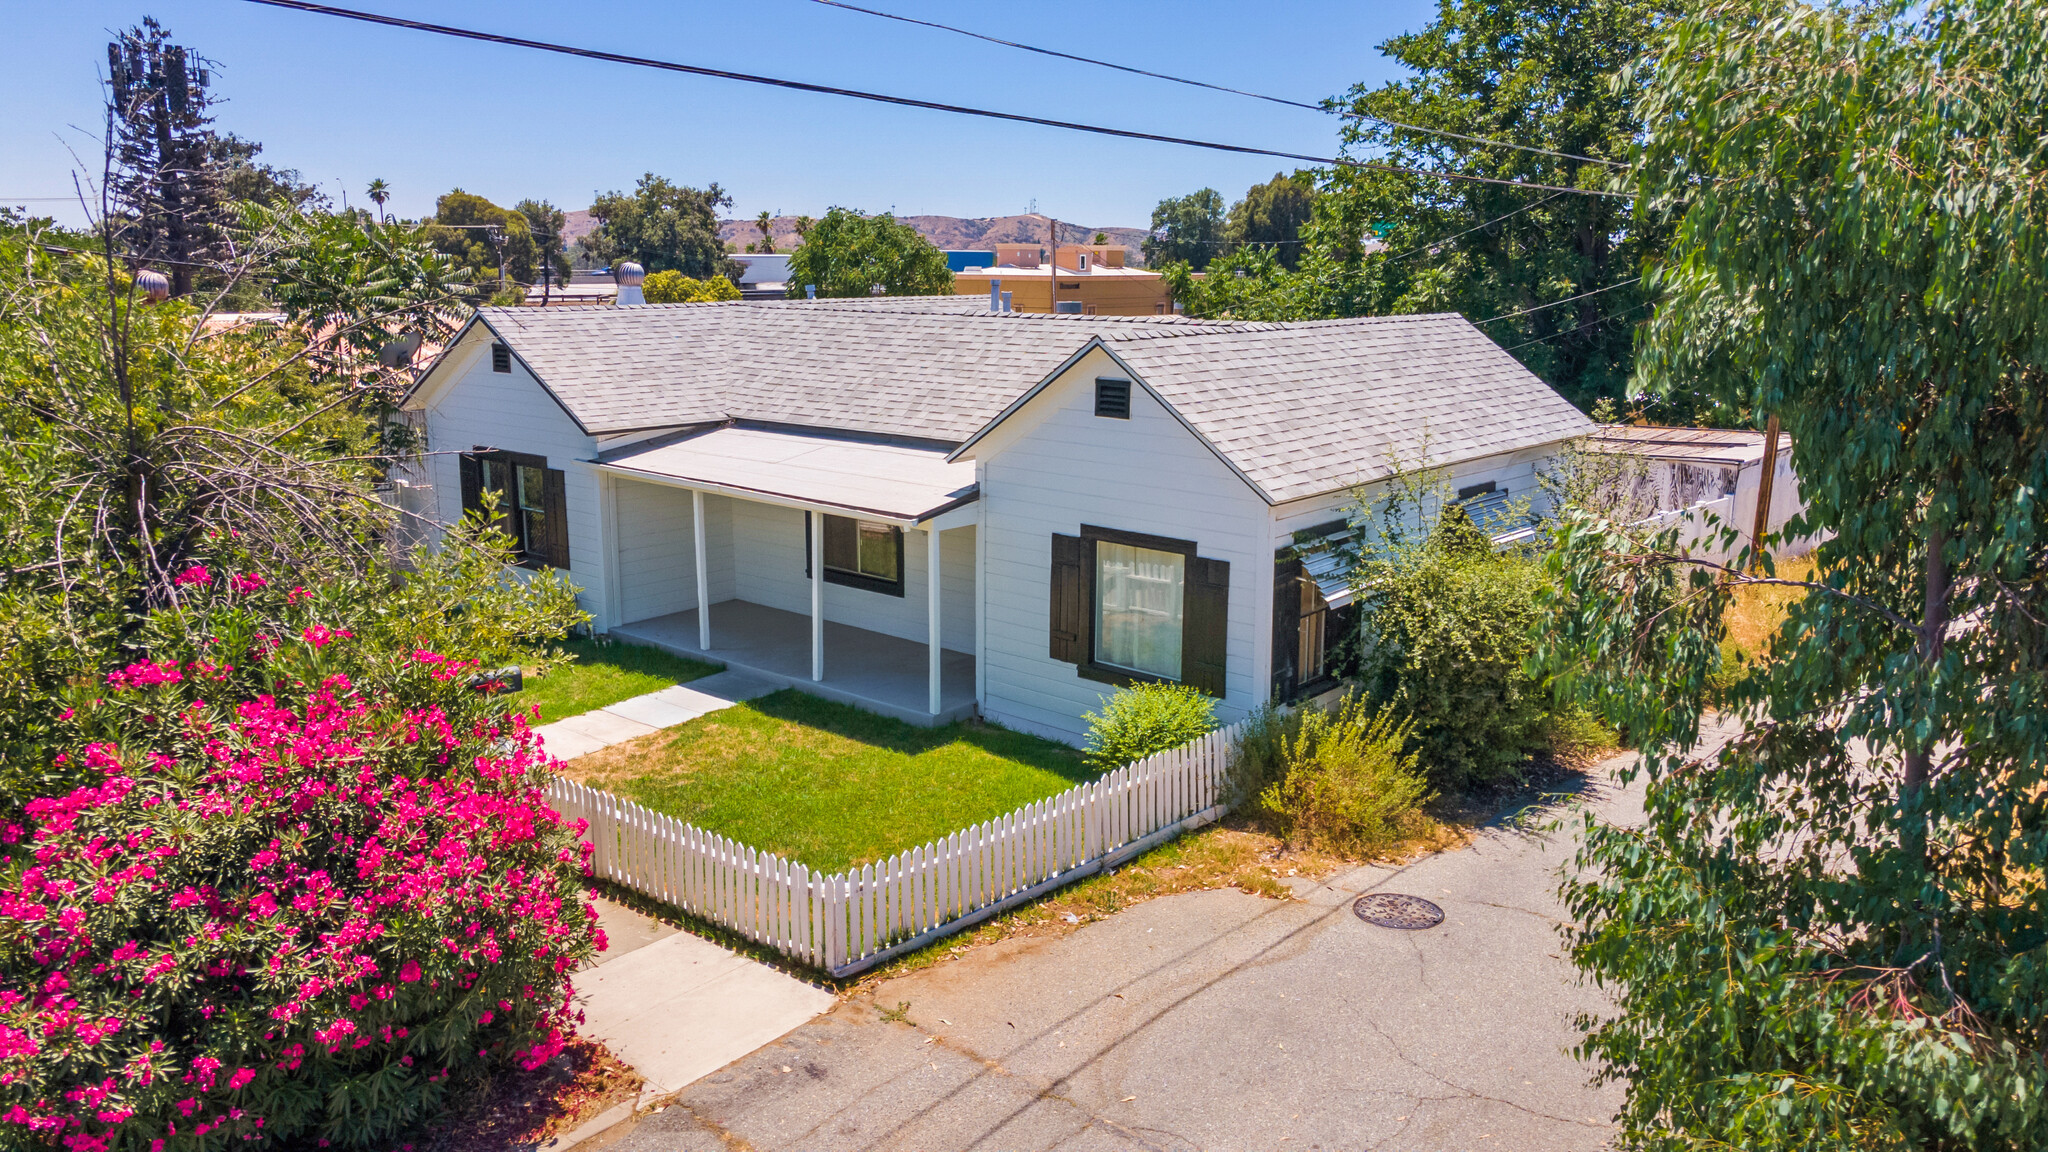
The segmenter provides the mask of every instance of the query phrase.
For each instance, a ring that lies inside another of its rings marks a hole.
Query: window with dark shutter
[[[1052,659],[1079,665],[1084,662],[1084,635],[1089,606],[1088,591],[1084,583],[1084,550],[1081,538],[1055,534],[1051,539],[1050,603],[1049,620],[1049,654]]]
[[[1197,557],[1191,559],[1188,570],[1183,649],[1183,683],[1219,698],[1226,696],[1226,668],[1228,617],[1229,565],[1226,561]]]
[[[1103,378],[1096,381],[1095,416],[1127,420],[1130,416],[1130,396],[1131,382],[1124,380]]]
[[[509,537],[518,563],[527,568],[570,566],[566,517],[565,473],[546,467],[546,457],[482,448],[458,457],[464,515],[485,513],[487,495],[494,499],[493,525]]]
[[[1292,549],[1281,549],[1282,555],[1274,564],[1272,696],[1275,701],[1288,702],[1293,700],[1297,682],[1298,645],[1300,638],[1300,598],[1296,590],[1302,579],[1302,562],[1292,555]]]
[[[494,373],[511,373],[511,354],[508,346],[502,343],[494,342],[491,346],[492,365]]]
[[[1154,682],[1181,682],[1221,697],[1225,691],[1229,563],[1197,556],[1195,542],[1085,525],[1079,538],[1055,534],[1051,539],[1049,653],[1053,659],[1075,664],[1082,678],[1120,685]]]

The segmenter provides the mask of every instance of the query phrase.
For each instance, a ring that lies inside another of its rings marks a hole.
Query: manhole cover
[[[1415,896],[1387,893],[1374,893],[1361,896],[1353,905],[1354,912],[1361,920],[1383,927],[1408,930],[1427,929],[1438,925],[1445,919],[1442,910],[1432,902]]]

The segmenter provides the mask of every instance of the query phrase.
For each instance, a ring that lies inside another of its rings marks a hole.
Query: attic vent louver
[[[1130,381],[1104,378],[1096,380],[1095,416],[1128,420],[1130,414]]]
[[[511,373],[511,354],[508,346],[502,343],[493,343],[491,347],[492,365],[493,371],[499,373]]]

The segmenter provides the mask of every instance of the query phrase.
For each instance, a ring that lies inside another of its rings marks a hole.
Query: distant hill
[[[1048,224],[1044,216],[1020,215],[986,218],[959,218],[937,214],[900,217],[936,246],[945,249],[988,249],[999,243],[1045,242]],[[1108,234],[1109,242],[1127,248],[1127,260],[1134,265],[1143,262],[1141,245],[1149,230],[1141,228],[1083,226],[1061,221],[1058,226],[1060,244],[1089,243],[1097,231]],[[753,220],[722,220],[719,237],[735,252],[744,252],[746,244],[758,242],[759,233]],[[588,209],[567,212],[563,233],[564,241],[571,244],[597,227]],[[778,216],[770,224],[776,251],[787,252],[798,244],[794,216]]]

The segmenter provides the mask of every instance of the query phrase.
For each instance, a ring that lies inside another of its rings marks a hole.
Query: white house
[[[1218,697],[1224,718],[1321,688],[1330,599],[1292,556],[1294,533],[1341,521],[1357,486],[1385,481],[1398,460],[1440,466],[1463,495],[1534,493],[1536,465],[1591,423],[1470,324],[1451,314],[1284,324],[991,312],[977,299],[943,297],[481,311],[426,374],[407,403],[428,437],[423,479],[434,515],[450,523],[498,489],[528,565],[565,568],[599,631],[713,660],[916,723],[937,723],[970,714],[1073,742],[1113,686],[1140,680],[1184,681]]]

